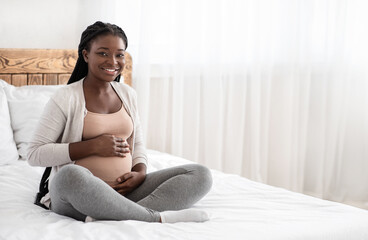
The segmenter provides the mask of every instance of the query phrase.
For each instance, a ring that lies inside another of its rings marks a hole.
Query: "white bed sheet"
[[[368,240],[368,211],[333,202],[323,200],[254,182],[235,175],[226,174],[212,170],[214,181],[213,187],[208,195],[193,207],[206,210],[211,214],[211,220],[204,223],[181,223],[171,224],[149,223],[134,221],[102,221],[87,223],[79,222],[43,209],[33,204],[34,198],[43,169],[31,167],[24,161],[19,161],[15,164],[0,167],[0,239],[25,239],[29,240],[50,239],[147,239],[269,239],[295,240],[300,239]],[[153,151],[149,151],[149,171],[187,163],[191,163],[184,159]]]

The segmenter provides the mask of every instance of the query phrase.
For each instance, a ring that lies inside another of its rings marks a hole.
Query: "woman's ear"
[[[88,63],[88,54],[87,50],[83,49],[82,51],[82,55],[84,59],[85,62]]]

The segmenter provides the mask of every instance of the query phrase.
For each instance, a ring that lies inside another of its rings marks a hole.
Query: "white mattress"
[[[282,189],[254,182],[238,176],[226,174],[213,170],[214,184],[212,189],[208,195],[194,206],[194,208],[205,209],[211,214],[211,220],[204,223],[181,223],[171,224],[149,223],[134,221],[102,221],[87,223],[79,222],[43,209],[33,204],[34,198],[43,169],[31,167],[25,161],[19,161],[15,164],[0,167],[0,239],[25,239],[29,240],[40,239],[136,239],[236,239],[306,239],[361,240],[368,239],[368,211],[295,193]],[[150,166],[149,171],[182,164],[190,161],[154,151],[149,151]]]

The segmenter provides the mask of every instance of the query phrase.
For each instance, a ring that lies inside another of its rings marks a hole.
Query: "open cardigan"
[[[84,118],[87,112],[83,89],[83,79],[72,84],[64,86],[55,93],[50,99],[46,105],[28,148],[27,160],[31,166],[53,167],[49,179],[50,184],[54,175],[62,166],[69,164],[74,164],[69,155],[69,143],[82,141]],[[132,166],[141,163],[147,164],[147,159],[137,107],[137,99],[135,90],[126,84],[113,81],[111,85],[114,89],[122,101],[123,105],[133,121],[133,133],[127,140],[130,146],[130,150],[132,154]],[[49,200],[49,193],[40,201],[48,206]]]

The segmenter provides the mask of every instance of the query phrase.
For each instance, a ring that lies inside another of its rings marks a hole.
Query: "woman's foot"
[[[86,216],[85,221],[85,223],[97,221],[95,219],[89,216]]]
[[[208,213],[202,210],[192,209],[183,209],[185,210],[175,211],[165,211],[160,213],[162,223],[167,223],[186,222],[201,222],[208,221],[209,219]]]

